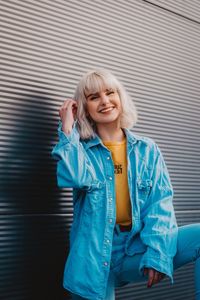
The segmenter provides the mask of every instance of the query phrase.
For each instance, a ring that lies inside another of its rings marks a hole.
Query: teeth
[[[113,107],[109,107],[111,108],[104,109],[99,112],[105,112],[109,111],[113,109]]]

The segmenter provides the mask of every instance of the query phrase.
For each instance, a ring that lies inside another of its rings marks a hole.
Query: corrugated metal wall
[[[58,117],[58,109],[66,97],[71,97],[80,75],[91,67],[97,66],[109,68],[121,79],[136,102],[139,112],[139,121],[134,131],[154,138],[163,151],[171,176],[175,191],[174,204],[179,225],[200,221],[200,204],[199,200],[200,182],[200,118],[199,80],[200,72],[200,1],[144,1],[140,0],[130,1],[88,1],[52,1],[48,0],[36,1],[32,0],[22,1],[1,1],[0,15],[1,41],[2,50],[1,58],[0,143],[0,176],[1,180],[0,219],[0,299],[53,299],[69,299],[69,295],[62,290],[62,274],[68,246],[68,234],[73,215],[70,189],[59,190],[56,186],[55,165],[50,156],[51,150],[57,139],[56,132]],[[175,285],[171,286],[168,279],[149,290],[142,284],[131,285],[117,291],[117,299],[173,299],[194,299],[193,265],[191,264],[175,272]]]

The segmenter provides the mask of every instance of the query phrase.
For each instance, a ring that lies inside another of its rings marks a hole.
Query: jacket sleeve
[[[76,128],[76,121],[74,124],[71,133],[67,136],[62,130],[62,124],[60,120],[58,130],[59,141],[57,145],[53,148],[52,153],[53,158],[57,161],[57,182],[59,187],[66,187],[90,190],[98,184],[95,175],[94,169],[83,146],[80,141],[80,137],[78,132]]]
[[[149,205],[148,205],[143,219],[144,225],[140,235],[142,242],[148,247],[141,260],[139,268],[140,273],[142,276],[144,267],[152,268],[169,276],[173,285],[173,257],[175,256],[177,249],[177,243],[178,229],[173,205],[172,201],[173,197],[173,189],[170,181],[169,174],[160,150],[156,144],[156,157],[153,169],[152,182],[152,186],[148,200]]]

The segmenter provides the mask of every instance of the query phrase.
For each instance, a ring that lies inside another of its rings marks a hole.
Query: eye
[[[98,96],[93,96],[89,99],[92,100],[94,100],[98,98]]]
[[[96,100],[98,97],[99,99],[99,94],[97,93],[95,93],[90,95],[87,97],[88,102],[89,101]]]
[[[110,91],[108,91],[107,94],[110,95],[116,93],[112,90]]]

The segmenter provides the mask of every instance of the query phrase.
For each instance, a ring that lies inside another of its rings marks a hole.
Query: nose
[[[102,94],[101,96],[101,100],[102,104],[106,104],[109,103],[109,96],[105,94]]]

